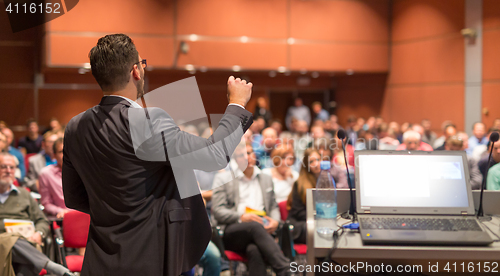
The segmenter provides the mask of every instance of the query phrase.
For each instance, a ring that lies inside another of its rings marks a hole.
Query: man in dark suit
[[[216,130],[210,138],[206,139],[181,131],[165,111],[141,109],[135,101],[144,95],[144,78],[146,61],[141,59],[131,39],[123,33],[101,37],[89,55],[93,75],[103,91],[104,96],[98,105],[76,116],[68,123],[65,134],[63,168],[63,186],[66,206],[91,214],[91,220],[82,275],[164,275],[175,276],[192,268],[199,260],[206,248],[211,236],[211,230],[201,194],[182,198],[178,189],[194,183],[179,183],[172,158],[185,155],[199,162],[181,162],[183,167],[179,168],[188,179],[195,179],[193,169],[199,169],[199,163],[209,163],[211,168],[220,169],[225,167],[236,145],[227,141],[227,137],[232,135],[239,140],[252,122],[251,113],[244,109],[251,95],[252,84],[232,77],[228,81],[228,95],[229,105]],[[141,110],[153,132],[139,148],[131,133],[133,127],[128,115]],[[144,149],[157,149],[164,154],[163,160],[147,161],[137,156],[147,154]],[[190,155],[194,150],[205,148],[204,156]],[[152,141],[153,145],[142,147]]]

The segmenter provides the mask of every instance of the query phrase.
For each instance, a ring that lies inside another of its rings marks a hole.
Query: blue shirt
[[[325,109],[321,109],[319,113],[317,114],[315,120],[319,119],[323,121],[327,121],[328,120],[330,115],[329,114]]]
[[[45,153],[44,152],[44,156],[46,161],[46,166],[57,164],[57,160],[55,159],[51,159],[49,155]]]
[[[0,194],[0,203],[2,204],[6,203],[5,202],[8,198],[11,192],[14,191],[19,192],[18,188],[15,185],[11,184],[11,188],[6,192],[2,194]]]
[[[468,148],[466,149],[467,155],[472,155],[472,153],[475,147],[476,147],[479,145],[487,145],[489,140],[488,139],[487,137],[483,137],[480,142],[480,140],[474,136],[470,136],[469,139]]]
[[[17,158],[19,162],[18,167],[19,168],[21,173],[21,178],[19,179],[24,179],[26,171],[25,166],[25,161],[23,156],[21,152],[17,149],[9,145],[8,152],[9,153]]]

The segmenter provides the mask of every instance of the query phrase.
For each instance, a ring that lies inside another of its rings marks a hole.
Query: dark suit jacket
[[[177,275],[192,268],[198,261],[204,252],[211,236],[210,226],[201,195],[181,199],[169,160],[154,162],[141,160],[135,155],[130,130],[128,114],[130,103],[118,97],[103,97],[100,104],[76,116],[68,123],[65,134],[63,170],[63,186],[66,206],[91,214],[91,221],[85,259],[81,275]],[[215,150],[225,152],[214,144],[236,130],[242,124],[244,132],[252,122],[251,113],[237,106],[229,106],[215,133],[208,139],[193,136],[181,131],[172,121],[169,126],[165,128],[164,137],[179,137],[180,148],[198,148],[203,144],[212,145]],[[226,152],[229,157],[232,152]]]

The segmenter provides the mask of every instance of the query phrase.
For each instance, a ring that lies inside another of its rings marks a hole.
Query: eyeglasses
[[[130,71],[134,70],[133,69],[133,66],[137,64],[141,64],[143,69],[147,68],[147,63],[146,59],[144,59],[142,60],[137,62],[133,64],[132,69]]]
[[[0,169],[4,169],[11,168],[9,169],[13,170],[17,168],[15,166],[1,165],[0,164]]]

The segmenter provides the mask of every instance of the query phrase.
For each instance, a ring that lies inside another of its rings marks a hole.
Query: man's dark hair
[[[29,127],[30,124],[33,123],[37,123],[37,122],[34,118],[30,118],[26,121],[26,125]]]
[[[53,153],[55,154],[57,152],[57,148],[59,144],[64,144],[64,139],[65,138],[61,137],[59,138],[54,142],[53,147]]]
[[[100,86],[103,91],[114,91],[122,89],[125,87],[129,80],[129,74],[133,64],[138,62],[139,56],[135,46],[131,38],[124,34],[114,34],[102,37],[98,40],[97,45],[92,48],[89,54],[92,74]]]

